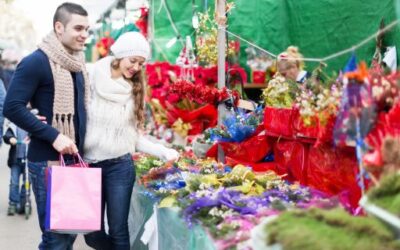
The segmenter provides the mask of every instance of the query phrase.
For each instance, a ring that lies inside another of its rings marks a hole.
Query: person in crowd
[[[310,76],[310,73],[304,70],[304,66],[303,57],[300,53],[297,47],[293,46],[289,46],[286,51],[279,54],[277,60],[277,64],[278,72],[285,78],[294,82],[300,83],[304,83],[306,79]]]
[[[6,95],[6,90],[3,83],[2,79],[0,77],[0,135],[3,135],[4,115],[3,117],[3,107]],[[0,147],[2,144],[2,140],[0,140]]]
[[[27,144],[29,139],[27,132],[10,122],[8,122],[6,131],[3,137],[4,142],[10,145],[9,152],[8,161],[8,165],[11,171],[10,186],[9,191],[9,206],[7,211],[7,215],[12,216],[16,213],[23,213],[24,211],[26,192],[25,188],[23,183],[20,188],[20,178],[24,175],[27,157],[26,153],[27,151]]]
[[[2,53],[1,58],[2,68],[3,68],[1,73],[0,74],[6,89],[7,90],[12,77],[16,66],[20,60],[21,57],[17,49],[5,49]]]
[[[111,47],[112,56],[105,57],[95,63],[93,69],[90,73],[91,91],[91,97],[88,112],[87,134],[84,147],[85,159],[89,162],[91,167],[102,168],[102,224],[101,231],[85,234],[85,240],[88,245],[96,249],[104,249],[121,250],[130,249],[129,241],[128,218],[132,191],[135,180],[135,172],[132,154],[137,150],[154,155],[166,160],[173,160],[179,157],[178,152],[159,144],[153,143],[141,133],[144,124],[145,92],[144,65],[150,54],[150,46],[146,39],[140,32],[128,32],[121,35]],[[108,235],[105,231],[104,218],[105,206],[107,211]]]
[[[83,55],[84,43],[88,36],[89,21],[87,12],[82,6],[72,3],[63,3],[56,9],[53,20],[53,30],[43,40],[38,49],[23,59],[17,67],[10,84],[4,105],[4,115],[17,126],[28,132],[31,138],[28,154],[28,162],[29,173],[35,198],[42,238],[39,249],[58,249],[62,250],[71,249],[76,235],[54,233],[45,231],[46,205],[46,192],[45,171],[48,166],[56,164],[60,154],[65,155],[66,161],[72,161],[72,154],[83,151],[86,129],[86,107],[89,96],[89,84]],[[39,113],[38,117],[31,113],[27,107],[28,101]]]

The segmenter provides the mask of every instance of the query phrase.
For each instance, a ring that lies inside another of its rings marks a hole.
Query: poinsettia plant
[[[214,87],[205,86],[198,84],[194,84],[188,81],[184,80],[179,80],[172,84],[170,88],[170,93],[178,95],[182,99],[186,99],[192,102],[194,102],[200,105],[209,104],[216,104],[225,100],[232,97],[235,103],[237,103],[239,99],[239,95],[237,91],[230,91],[225,87],[222,89],[218,89]]]

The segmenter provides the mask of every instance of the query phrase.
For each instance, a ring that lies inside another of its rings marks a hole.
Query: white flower
[[[229,209],[224,212],[220,211],[223,212],[221,214],[223,218],[229,217],[234,215],[236,213],[231,209]]]
[[[221,217],[220,214],[220,212],[217,207],[213,207],[209,212],[209,215],[216,217]]]
[[[383,93],[383,89],[381,87],[377,86],[373,86],[372,91],[373,97],[378,97],[382,95]]]

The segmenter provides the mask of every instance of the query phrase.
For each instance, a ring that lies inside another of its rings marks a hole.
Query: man
[[[59,160],[59,153],[68,155],[83,151],[83,146],[86,130],[86,104],[89,93],[89,84],[82,51],[84,47],[84,43],[88,35],[88,13],[82,6],[71,3],[64,3],[56,9],[53,21],[53,31],[44,38],[38,49],[23,59],[17,67],[9,88],[4,107],[4,115],[15,124],[31,134],[31,140],[28,155],[30,176],[37,206],[40,227],[42,231],[42,240],[38,249],[71,249],[76,235],[57,234],[45,231],[46,203],[46,194],[45,171],[50,162]],[[31,106],[39,111],[39,117],[34,116],[26,107],[29,101]]]

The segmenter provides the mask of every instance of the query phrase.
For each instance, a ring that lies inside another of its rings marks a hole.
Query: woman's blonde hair
[[[139,70],[139,71],[134,74],[131,78],[127,79],[132,85],[132,91],[134,99],[135,108],[134,109],[134,113],[136,120],[137,124],[137,128],[142,129],[144,128],[145,118],[145,112],[144,110],[145,104],[144,100],[145,96],[145,85],[146,85],[144,73],[142,69]],[[114,59],[111,63],[111,67],[116,71],[119,67],[121,59]]]
[[[289,46],[285,51],[279,54],[277,59],[279,64],[279,62],[287,62],[289,62],[288,63],[297,65],[297,66],[301,71],[304,67],[303,56],[299,51],[298,47],[294,46]]]

